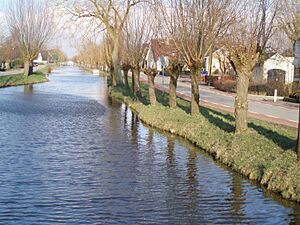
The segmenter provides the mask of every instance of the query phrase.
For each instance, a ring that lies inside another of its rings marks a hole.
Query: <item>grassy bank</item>
[[[197,146],[208,152],[214,157],[234,170],[263,185],[268,189],[281,195],[282,197],[300,202],[300,164],[294,151],[296,143],[297,130],[292,128],[257,120],[249,120],[249,126],[250,128],[248,132],[237,136],[233,134],[234,128],[234,116],[231,114],[217,111],[202,107],[199,115],[193,117],[188,114],[189,106],[189,102],[179,99],[177,100],[179,108],[175,109],[171,109],[167,107],[168,97],[165,93],[164,97],[161,92],[157,91],[158,100],[160,104],[156,106],[149,106],[149,101],[147,97],[143,97],[140,102],[134,102],[130,91],[127,91],[123,88],[112,88],[111,96],[125,102],[139,117],[142,121],[149,125],[171,133],[176,134],[190,141]],[[147,96],[147,86],[142,84],[142,90],[143,96]]]
[[[0,88],[6,87],[24,85],[41,83],[49,81],[48,80],[43,71],[38,71],[36,72],[35,72],[27,78],[22,74],[14,75],[0,76]],[[47,70],[46,68],[45,71]]]

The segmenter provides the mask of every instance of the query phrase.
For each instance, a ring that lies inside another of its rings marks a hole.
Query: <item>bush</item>
[[[236,92],[236,81],[232,80],[218,80],[214,82],[214,87],[219,90],[229,92]]]
[[[278,96],[289,96],[289,89],[288,85],[286,85],[282,82],[274,81],[270,81],[266,83],[266,87],[267,95],[272,96],[274,95],[274,90],[277,89]]]
[[[253,83],[249,85],[249,93],[260,95],[266,95],[267,93],[267,86],[264,84],[255,84]]]

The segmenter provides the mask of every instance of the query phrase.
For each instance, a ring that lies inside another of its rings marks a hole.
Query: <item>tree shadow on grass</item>
[[[249,127],[253,129],[259,133],[261,135],[262,135],[273,142],[277,145],[284,150],[295,149],[296,147],[296,140],[290,138],[277,132],[262,126],[256,124],[252,122],[250,122],[249,125]]]
[[[234,121],[234,120],[233,116],[229,115],[230,114],[223,113],[210,109],[202,107],[200,110],[200,112],[204,117],[208,119],[208,121],[224,131],[229,133],[234,132],[235,127],[230,122]]]
[[[234,132],[235,128],[233,124],[235,120],[234,116],[228,113],[224,113],[211,109],[206,108],[201,106],[200,112],[204,117],[208,119],[208,121],[226,132],[231,133],[229,132]],[[256,124],[250,121],[249,127],[253,129],[263,136],[272,141],[284,150],[293,149],[296,147],[296,141],[288,137],[270,129]],[[164,106],[168,106],[169,100],[169,96],[165,93],[163,96],[162,91],[156,89],[157,101]],[[177,106],[183,110],[187,113],[190,113],[190,105],[187,101],[177,98]],[[142,96],[144,96],[139,99],[143,104],[147,105],[149,104],[148,93],[148,88],[145,84],[142,88]],[[123,94],[127,96],[132,96],[131,90],[130,90]]]

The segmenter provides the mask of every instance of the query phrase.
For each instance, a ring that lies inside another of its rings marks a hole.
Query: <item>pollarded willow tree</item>
[[[171,58],[169,59],[169,63],[166,69],[166,70],[168,73],[170,78],[169,89],[169,107],[172,108],[176,108],[177,105],[176,98],[177,81],[179,77],[182,72],[184,65],[183,61],[182,60],[181,61],[179,56],[176,57],[178,58]]]
[[[292,43],[293,47],[292,49],[294,52],[296,42],[298,37],[300,36],[300,0],[284,0],[282,1],[281,2],[281,9],[280,13],[278,17],[279,18],[280,26]]]
[[[195,115],[199,113],[199,78],[204,58],[213,46],[215,46],[219,39],[226,34],[235,17],[234,18],[235,9],[237,2],[230,0],[170,0],[162,7],[166,30],[171,40],[174,41],[176,47],[180,52],[184,59],[185,63],[190,70],[192,75],[191,78],[191,114]]]
[[[102,30],[105,29],[112,43],[112,59],[114,71],[114,76],[117,84],[123,84],[123,81],[120,70],[120,39],[124,27],[131,9],[143,0],[90,0],[80,1],[68,0],[66,4],[66,8],[71,15],[76,18],[83,18],[90,19],[88,22],[92,25],[88,26],[94,29],[98,29]],[[72,3],[72,7],[68,6]]]
[[[134,96],[138,99],[141,95],[140,84],[140,80],[139,82],[141,68],[145,54],[146,46],[155,35],[157,31],[156,22],[153,11],[151,9],[150,5],[145,4],[141,4],[133,9],[129,16],[125,26],[123,40],[123,49],[126,53],[127,58],[127,62],[129,63],[132,73],[132,85]],[[148,74],[146,72],[145,74],[152,77],[152,72]]]
[[[32,63],[35,58],[37,58],[38,54],[45,46],[49,40],[52,36],[56,27],[57,21],[54,20],[53,9],[52,10],[46,0],[42,0],[38,1],[32,0],[15,0],[10,3],[8,11],[6,15],[6,19],[9,29],[10,33],[18,47],[22,55],[24,62],[24,75],[27,76],[31,74],[33,66]]]
[[[249,81],[253,74],[253,71],[259,60],[261,52],[260,48],[266,46],[267,39],[265,39],[263,43],[260,37],[262,27],[260,21],[261,19],[258,6],[250,0],[246,1],[237,9],[239,13],[236,18],[235,24],[231,26],[226,39],[226,48],[228,51],[228,58],[237,75],[237,81],[235,103],[235,133],[239,134],[246,131],[248,128],[248,93]],[[270,33],[274,23],[270,21],[265,28],[266,32]],[[273,11],[274,15],[270,18],[274,18],[276,14],[276,10]]]

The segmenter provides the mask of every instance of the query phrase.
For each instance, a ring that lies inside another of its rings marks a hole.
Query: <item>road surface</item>
[[[252,117],[266,120],[281,124],[288,125],[293,127],[297,127],[298,121],[298,104],[290,103],[279,101],[275,103],[272,101],[272,97],[265,96],[261,96],[249,95],[249,115]],[[234,108],[234,100],[235,94],[222,92],[217,90],[212,87],[200,85],[200,104],[206,105],[215,108],[221,109],[226,111],[233,112]],[[178,84],[177,91],[180,96],[189,98],[191,96],[190,85],[190,81],[187,79],[179,79]],[[167,90],[169,82],[169,77],[164,77],[160,75],[155,78],[155,82],[158,88],[163,89],[162,83],[164,85],[164,89]],[[146,76],[144,74],[140,76],[142,80],[146,80]]]
[[[0,72],[0,76],[15,75],[16,75],[20,74],[24,72],[24,69],[22,68],[18,69],[13,69],[6,71],[2,71]],[[45,67],[47,65],[40,65],[33,68],[33,70],[34,72],[41,69]]]

